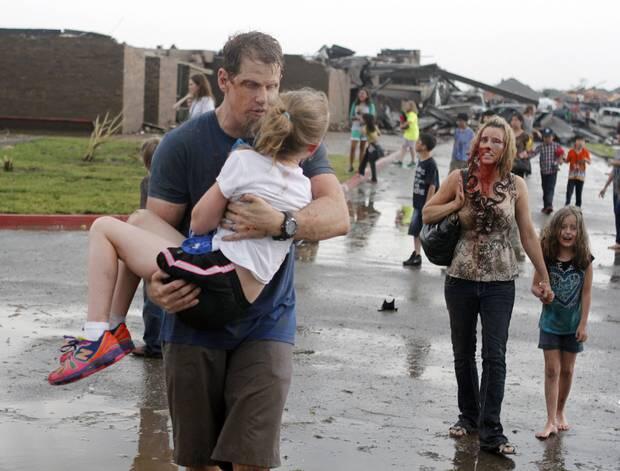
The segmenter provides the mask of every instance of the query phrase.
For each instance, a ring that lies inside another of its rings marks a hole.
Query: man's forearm
[[[319,241],[347,234],[350,226],[348,210],[344,198],[339,199],[331,196],[326,196],[318,199],[314,200],[307,206],[295,214],[298,225],[298,229],[295,238],[297,240]]]
[[[314,198],[312,202],[295,214],[298,225],[295,239],[302,240],[318,241],[346,234],[350,227],[348,210],[342,187],[334,175],[326,174],[311,178],[312,190]]]

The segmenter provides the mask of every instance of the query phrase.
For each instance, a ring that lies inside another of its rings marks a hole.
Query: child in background
[[[581,208],[582,200],[582,193],[586,172],[586,165],[591,164],[591,157],[589,152],[585,146],[585,138],[579,135],[575,137],[574,146],[569,151],[565,160],[569,165],[569,171],[566,195],[566,200],[565,205],[570,206],[573,192],[575,190],[576,200],[576,206]]]
[[[414,250],[410,257],[402,263],[405,266],[420,266],[422,262],[421,255],[421,242],[419,237],[422,227],[422,210],[425,204],[435,193],[439,187],[439,177],[437,165],[431,153],[436,144],[436,140],[430,133],[421,133],[416,143],[416,149],[419,155],[419,161],[415,173],[413,189],[413,203],[414,213],[410,225],[408,234],[414,237]]]
[[[566,206],[555,214],[543,230],[541,238],[541,246],[550,277],[551,288],[555,296],[551,304],[544,304],[539,322],[540,332],[539,347],[544,351],[545,371],[545,394],[547,414],[547,421],[542,431],[536,433],[536,438],[545,439],[553,434],[570,429],[565,414],[565,408],[572,382],[576,354],[583,351],[583,344],[587,339],[587,323],[590,309],[593,272],[592,265],[593,257],[590,251],[588,236],[581,211],[574,206]],[[533,279],[540,284],[541,281],[537,273]]]
[[[417,111],[417,104],[411,100],[404,103],[404,110],[406,119],[399,125],[403,133],[404,142],[399,152],[399,155],[396,161],[401,161],[404,168],[406,166],[411,167],[415,166],[416,152],[416,142],[419,137],[419,131]],[[405,157],[407,150],[410,152],[411,160],[407,166],[405,163]]]
[[[351,107],[349,115],[351,123],[351,129],[349,165],[349,171],[351,174],[354,170],[354,164],[357,145],[359,144],[359,155],[360,163],[363,158],[366,146],[366,138],[362,135],[363,119],[364,114],[376,115],[376,107],[370,96],[370,92],[364,88],[358,90],[357,96]]]
[[[160,138],[152,138],[143,142],[140,151],[141,158],[144,166],[147,171],[147,175],[142,180],[140,184],[140,209],[146,208],[146,203],[148,196],[148,188],[150,177],[150,171],[152,158],[160,141]]]
[[[360,175],[364,176],[367,164],[370,164],[372,179],[372,183],[377,183],[376,161],[383,156],[383,151],[378,143],[378,139],[381,134],[379,129],[375,123],[375,117],[370,114],[364,114],[362,118],[364,123],[362,130],[362,135],[366,137],[367,143],[367,147],[366,149],[358,170]]]
[[[300,210],[312,200],[310,182],[298,163],[314,152],[326,133],[329,121],[329,109],[326,94],[309,89],[280,94],[280,100],[266,114],[255,137],[254,148],[246,147],[231,152],[215,182],[197,203],[191,214],[191,231],[196,234],[206,234],[217,228],[212,244],[214,251],[198,255],[187,252],[182,245],[187,238],[161,220],[157,232],[152,232],[111,217],[99,217],[90,228],[89,241],[87,318],[83,328],[83,337],[67,337],[60,358],[60,366],[48,375],[48,382],[53,385],[70,383],[90,375],[117,362],[134,348],[124,319],[141,278],[150,278],[159,267],[175,279],[180,278],[197,284],[202,290],[200,302],[193,307],[175,314],[183,322],[196,328],[220,328],[243,317],[248,309],[278,270],[289,251],[293,240],[269,237],[229,241],[223,239],[234,232],[219,226],[229,200],[237,200],[245,193],[256,194],[274,208],[285,213],[285,221],[296,222],[288,212]]]
[[[469,116],[465,113],[459,113],[456,120],[457,126],[454,133],[454,141],[451,160],[449,168],[449,173],[456,169],[467,168],[471,143],[474,137],[474,132],[468,125]]]
[[[610,184],[612,184],[613,191],[612,200],[614,212],[616,233],[615,243],[607,248],[620,253],[620,148],[616,148],[615,158],[608,161],[612,168],[612,169],[604,186],[599,193],[599,198],[604,198],[606,191]],[[620,123],[617,128],[617,138],[619,144],[620,142]]]
[[[554,132],[549,128],[544,128],[542,132],[543,139],[543,143],[537,146],[532,155],[540,154],[540,161],[541,181],[543,193],[543,207],[540,211],[546,214],[553,212],[553,201],[558,169],[563,160],[564,152],[562,146],[554,141]]]
[[[160,339],[161,324],[164,314],[163,310],[149,299],[147,295],[146,282],[143,285],[143,298],[144,302],[142,312],[144,327],[144,332],[143,337],[144,345],[136,345],[131,354],[141,357],[154,358],[162,358]],[[142,180],[140,184],[140,209],[145,209],[148,196],[148,190],[150,178],[150,171],[152,158],[159,143],[160,139],[156,137],[146,140],[142,145],[140,151],[143,163],[147,171],[147,175]]]

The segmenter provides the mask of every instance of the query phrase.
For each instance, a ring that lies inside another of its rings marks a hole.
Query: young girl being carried
[[[538,439],[547,439],[551,434],[570,429],[565,414],[565,407],[571,386],[576,355],[583,350],[583,344],[587,339],[587,323],[591,301],[591,291],[593,274],[592,267],[593,256],[591,255],[586,228],[581,211],[574,206],[567,206],[556,212],[542,232],[541,241],[543,254],[549,271],[551,287],[555,295],[554,300],[549,304],[544,304],[539,322],[540,332],[539,348],[543,349],[545,364],[545,394],[547,413],[547,421],[543,430],[535,434]]]
[[[276,209],[286,213],[303,209],[312,199],[310,181],[303,174],[299,162],[312,154],[325,135],[330,120],[326,94],[309,89],[280,94],[279,102],[268,111],[256,134],[253,148],[241,145],[232,151],[214,184],[194,207],[191,217],[191,231],[196,234],[206,234],[217,228],[212,244],[213,252],[196,251],[194,244],[161,219],[144,229],[107,216],[97,219],[90,229],[89,240],[87,320],[84,325],[82,337],[67,337],[61,351],[60,366],[47,376],[50,384],[57,385],[73,382],[90,375],[120,360],[134,348],[124,320],[140,279],[150,279],[158,267],[170,274],[172,279],[183,278],[201,287],[200,302],[196,306],[176,314],[185,322],[196,328],[219,328],[241,318],[279,268],[289,251],[293,239],[279,240],[271,237],[233,241],[223,240],[231,231],[218,227],[229,200],[236,200],[246,193],[259,196]]]

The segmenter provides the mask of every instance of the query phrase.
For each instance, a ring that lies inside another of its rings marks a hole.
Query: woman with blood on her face
[[[523,248],[535,267],[538,282],[532,286],[532,292],[544,303],[552,302],[553,296],[539,241],[530,216],[527,187],[523,179],[510,172],[516,154],[515,135],[505,119],[494,116],[481,126],[472,142],[471,155],[468,169],[454,170],[423,209],[423,223],[434,223],[453,213],[457,212],[461,225],[461,234],[446,276],[444,291],[450,321],[451,335],[458,392],[459,418],[449,430],[450,437],[459,438],[478,431],[481,450],[505,454],[514,454],[516,450],[503,433],[500,417],[506,374],[505,354],[510,321],[515,298],[515,279],[518,274],[518,267],[510,240],[510,228],[516,220]],[[476,362],[476,326],[479,315],[482,327],[482,378],[479,384]]]

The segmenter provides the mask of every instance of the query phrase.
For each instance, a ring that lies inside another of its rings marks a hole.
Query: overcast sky
[[[23,28],[75,29],[111,35],[120,42],[139,47],[169,46],[174,43],[178,48],[219,50],[231,33],[256,29],[272,34],[281,42],[285,53],[313,54],[324,44],[345,46],[363,55],[373,55],[383,48],[421,49],[423,64],[436,63],[447,70],[492,84],[504,78],[515,77],[536,89],[549,87],[566,89],[582,82],[610,89],[620,87],[620,3],[616,0],[494,0],[389,0],[348,2],[335,0],[232,0],[220,2],[199,1],[123,0],[90,1],[80,0],[22,0],[4,3],[0,17],[0,28]]]

